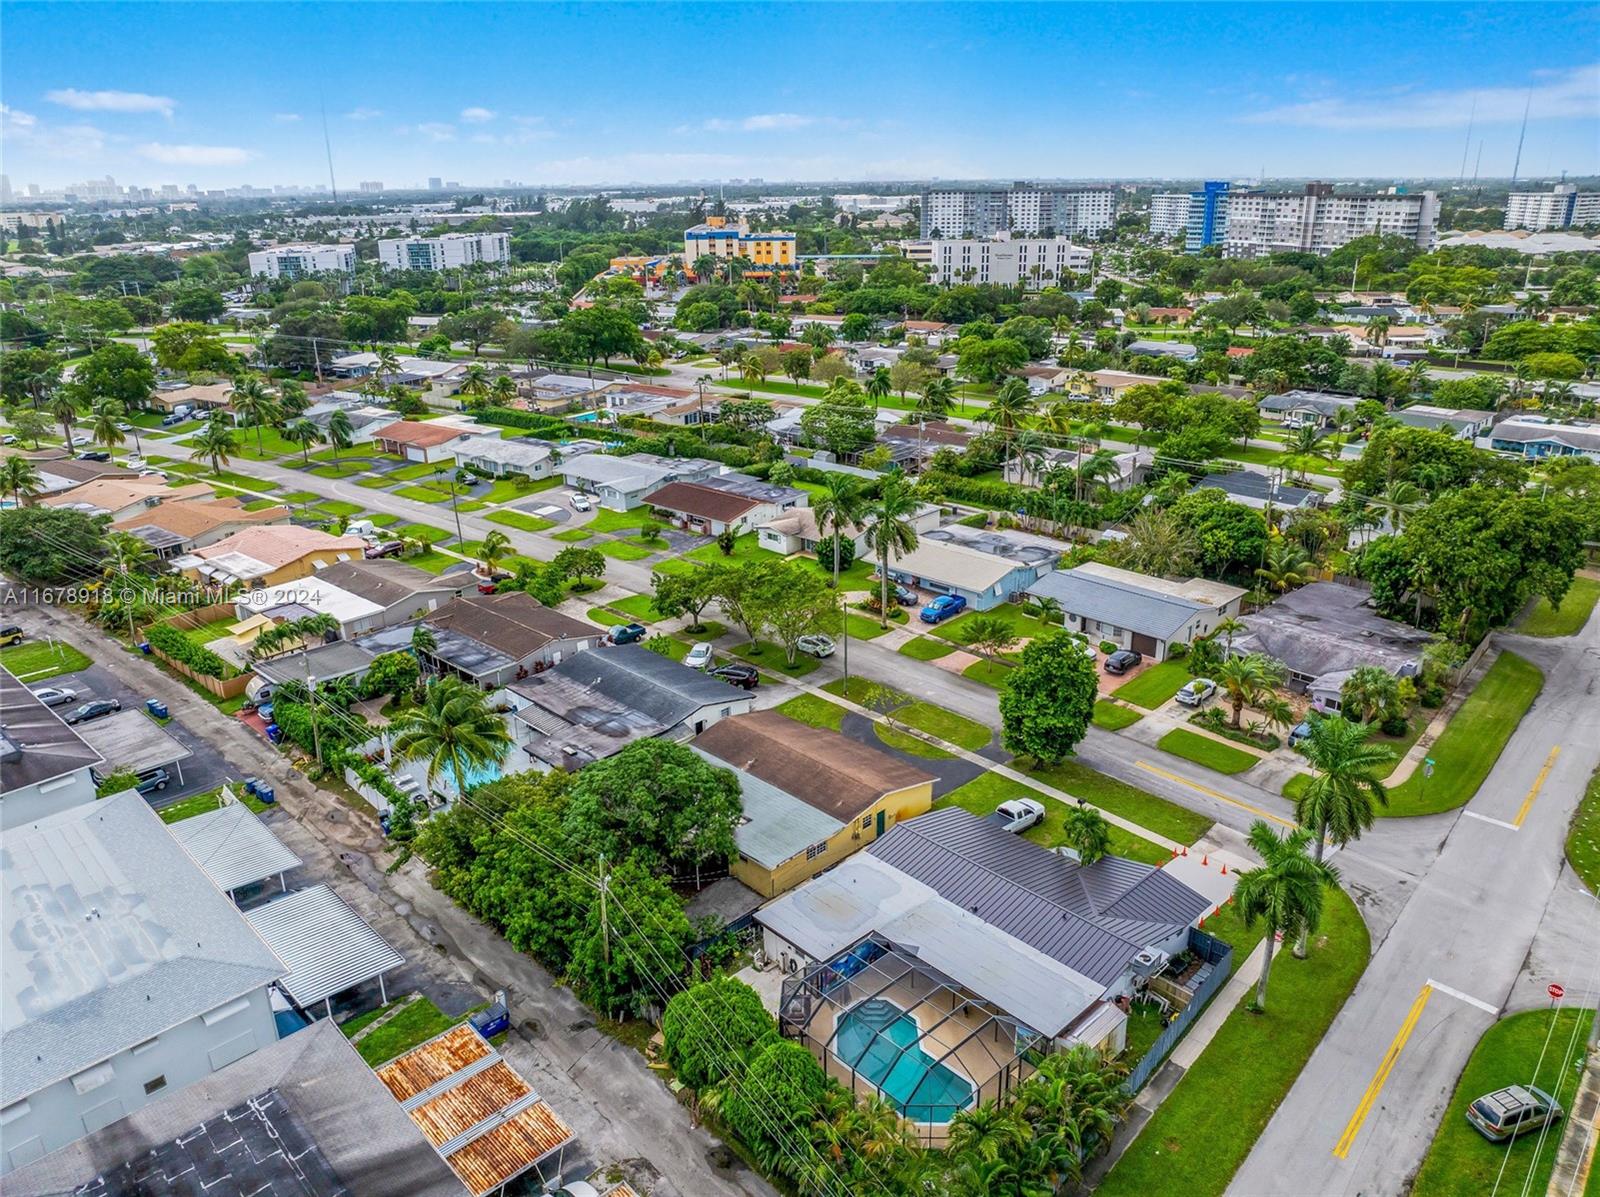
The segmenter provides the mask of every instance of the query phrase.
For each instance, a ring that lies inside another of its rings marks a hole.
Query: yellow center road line
[[[1293,829],[1298,824],[1267,811],[1144,761],[1134,762],[1137,767],[1192,789],[1224,803],[1243,809],[1259,817]]]
[[[1561,750],[1559,745],[1552,748],[1513,821],[1514,825],[1520,829],[1534,802],[1546,780]]]
[[[1349,1152],[1374,1103],[1384,1087],[1393,1068],[1415,1027],[1434,990],[1432,984],[1424,984],[1386,1052],[1355,1111],[1352,1115],[1333,1151],[1335,1158],[1346,1159]]]

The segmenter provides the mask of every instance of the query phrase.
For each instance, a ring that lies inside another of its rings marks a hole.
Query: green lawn
[[[249,501],[243,505],[243,510],[252,512],[263,510],[267,508],[280,505],[279,500],[271,498],[263,498]]]
[[[162,821],[169,824],[217,809],[220,805],[220,788],[183,799],[161,809],[158,813]],[[235,796],[241,803],[257,814],[262,813],[270,808],[239,787],[233,787]]]
[[[1132,725],[1142,719],[1142,715],[1128,707],[1110,700],[1098,700],[1095,705],[1093,713],[1093,724],[1105,730],[1117,731]]]
[[[463,1019],[446,1016],[434,1003],[424,997],[418,999],[353,1046],[369,1066],[376,1067],[442,1033]],[[341,1025],[341,1029],[348,1038],[392,1008],[392,1004],[354,1018]]]
[[[645,521],[652,518],[648,510],[644,508],[638,508],[625,512],[617,512],[607,508],[597,506],[588,521],[581,526],[591,532],[616,533],[635,533]]]
[[[384,489],[390,487],[394,481],[391,477],[383,475],[374,475],[374,476],[358,478],[354,481],[356,485],[368,489]],[[313,473],[318,472],[313,469]]]
[[[1281,788],[1282,796],[1297,802],[1313,779],[1313,775],[1308,773],[1296,773],[1287,780]]]
[[[1234,774],[1242,772],[1257,764],[1262,758],[1199,734],[1180,728],[1171,730],[1156,743],[1163,750],[1224,774]]]
[[[921,701],[915,701],[892,711],[893,719],[970,751],[976,751],[988,746],[994,734],[990,728],[933,704]]]
[[[735,655],[765,670],[792,678],[805,677],[820,666],[820,659],[802,652],[796,654],[796,663],[792,666],[787,664],[783,649],[778,645],[761,642],[743,644],[731,650]]]
[[[1118,687],[1113,693],[1116,698],[1150,710],[1157,709],[1172,698],[1191,678],[1183,660],[1167,660],[1145,670],[1132,680]]]
[[[579,543],[590,539],[594,534],[583,528],[574,528],[552,534],[552,539],[568,543]]]
[[[395,489],[390,493],[418,502],[434,504],[439,503],[448,503],[451,498],[448,494],[428,487],[417,485],[404,485]]]
[[[170,485],[184,485],[194,481],[202,481],[242,490],[269,493],[275,493],[279,488],[276,484],[244,475],[224,469],[216,472],[198,472],[184,478],[174,480]]]
[[[956,651],[956,646],[929,636],[917,636],[903,643],[897,651],[902,654],[917,660],[935,660]]]
[[[555,526],[553,521],[516,511],[493,511],[483,517],[490,522],[501,524],[528,532],[540,532]]]
[[[989,611],[983,612],[970,611],[948,622],[936,626],[932,634],[958,645],[967,645],[971,643],[971,627],[975,620],[990,617],[997,617],[1006,621],[1018,638],[1035,637],[1047,630],[1047,626],[1027,613],[1019,604],[1005,603]]]
[[[845,621],[850,637],[859,640],[871,640],[885,634],[887,629],[883,628],[877,619],[853,613],[846,613]]]
[[[435,464],[423,463],[414,463],[389,472],[385,476],[394,481],[407,482],[430,478],[439,473],[439,466]]]
[[[840,729],[844,716],[848,713],[847,709],[814,694],[803,693],[775,707],[779,713],[810,726],[836,731]]]
[[[341,462],[324,464],[312,467],[308,472],[314,476],[330,479],[345,479],[364,472],[370,467],[365,460],[351,460],[347,459]],[[389,484],[389,479],[360,480],[359,485],[384,486]]]
[[[873,710],[885,712],[909,703],[912,699],[909,695],[890,686],[856,675],[847,680],[842,678],[824,684],[822,689]]]
[[[1265,1014],[1252,1013],[1247,1007],[1254,995],[1254,987],[1228,1016],[1220,1030],[1096,1190],[1097,1197],[1141,1197],[1180,1190],[1185,1197],[1209,1197],[1223,1193],[1365,969],[1370,953],[1369,934],[1353,902],[1340,891],[1331,891],[1325,907],[1323,923],[1306,961],[1296,960],[1288,950],[1275,954]]]
[[[1588,621],[1600,597],[1600,581],[1576,576],[1560,608],[1552,608],[1547,599],[1540,598],[1535,608],[1517,629],[1524,634],[1545,637],[1576,635]]]
[[[1429,752],[1435,762],[1433,778],[1426,778],[1420,767],[1404,782],[1390,789],[1388,806],[1376,808],[1381,816],[1404,816],[1434,813],[1459,807],[1472,799],[1522,718],[1542,688],[1544,677],[1537,667],[1515,654],[1503,652],[1452,718]]]
[[[503,503],[556,487],[562,483],[559,475],[536,481],[514,476],[495,480],[482,498],[489,503]]]
[[[85,669],[92,663],[91,659],[77,649],[61,641],[34,641],[16,645],[0,650],[0,665],[19,680],[30,685],[57,676]]]
[[[936,809],[948,806],[958,806],[979,817],[987,816],[1004,800],[1019,797],[1033,797],[1045,807],[1045,818],[1022,834],[1045,847],[1055,847],[1065,842],[1064,823],[1067,805],[1045,794],[996,773],[985,773],[945,795],[934,804]],[[1110,829],[1113,854],[1159,866],[1170,858],[1170,852],[1154,842],[1112,825]]]
[[[185,631],[185,635],[195,644],[203,646],[214,640],[227,636],[232,626],[238,622],[237,616],[232,614]]]
[[[651,623],[664,617],[655,609],[651,595],[630,595],[625,598],[609,602],[605,605],[610,609],[621,613],[642,623]]]
[[[393,526],[389,529],[395,536],[413,539],[429,544],[449,539],[452,533],[429,525],[418,523],[407,523]]]
[[[725,555],[715,542],[700,547],[685,554],[685,559],[713,564],[726,562],[736,564],[757,561],[769,561],[781,559],[776,554],[759,546],[757,533],[748,533],[736,538],[731,555]]]
[[[1566,856],[1574,870],[1591,890],[1600,893],[1600,769],[1591,778],[1572,821],[1566,844]]]
[[[880,723],[873,723],[873,730],[877,739],[885,745],[903,752],[926,759],[954,759],[954,754],[917,737]]]
[[[404,558],[405,563],[437,575],[461,563],[460,559],[434,549],[430,549],[418,554]]]
[[[598,546],[600,552],[608,557],[619,560],[641,560],[647,558],[657,551],[627,540],[614,540],[603,543]]]
[[[329,499],[316,503],[315,510],[336,517],[352,518],[361,515],[365,509],[361,505],[346,501]]]
[[[1534,1010],[1512,1015],[1491,1026],[1480,1039],[1462,1073],[1448,1107],[1410,1193],[1417,1197],[1477,1197],[1494,1189],[1504,1171],[1502,1190],[1543,1194],[1548,1187],[1565,1121],[1555,1124],[1540,1143],[1539,1133],[1525,1134],[1508,1145],[1488,1142],[1466,1120],[1465,1111],[1472,1099],[1512,1083],[1533,1084],[1551,1094],[1570,1112],[1582,1064],[1561,1069],[1569,1053],[1581,1061],[1593,1009],[1568,1008],[1558,1011]],[[1548,1037],[1548,1049],[1539,1060]]]
[[[1056,766],[1031,767],[1026,771],[1044,782],[1140,825],[1170,840],[1192,845],[1214,825],[1211,819],[1129,784],[1100,773],[1070,759]]]
[[[373,524],[378,527],[386,528],[398,522],[400,517],[389,513],[374,513],[367,516],[368,520]]]
[[[998,690],[1004,689],[1008,682],[1013,667],[998,661],[981,659],[963,669],[962,676]]]

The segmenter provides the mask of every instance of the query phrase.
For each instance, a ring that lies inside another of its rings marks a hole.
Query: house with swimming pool
[[[877,1093],[895,1106],[929,1146],[941,1146],[954,1114],[1007,1094],[1030,1074],[1040,1053],[1084,1043],[1110,1056],[1126,1046],[1126,999],[1188,947],[1191,929],[1213,908],[1211,900],[1162,869],[1111,856],[1086,866],[952,806],[900,823],[869,847],[756,912],[766,954],[785,974],[777,1012],[781,1033],[807,1046],[829,1074],[854,1093]]]

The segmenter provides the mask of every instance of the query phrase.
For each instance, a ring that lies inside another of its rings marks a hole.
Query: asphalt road
[[[1400,1194],[1421,1163],[1462,1068],[1481,1034],[1510,1004],[1539,1004],[1519,981],[1535,938],[1574,954],[1565,970],[1567,991],[1578,1001],[1592,981],[1583,965],[1600,957],[1600,905],[1550,904],[1564,873],[1563,842],[1571,815],[1600,757],[1600,619],[1593,619],[1579,636],[1558,641],[1502,636],[1501,645],[1537,661],[1546,671],[1545,687],[1474,799],[1463,811],[1414,821],[1436,826],[1442,841],[1350,998],[1235,1179],[1229,1192],[1246,1195]],[[1562,926],[1539,934],[1548,908]]]

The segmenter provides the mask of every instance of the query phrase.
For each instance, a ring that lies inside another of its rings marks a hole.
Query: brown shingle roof
[[[426,617],[425,622],[442,629],[449,629],[519,659],[542,648],[557,638],[592,639],[602,635],[599,629],[547,607],[523,591],[508,591],[492,595],[467,595],[454,599]]]
[[[725,718],[695,738],[695,746],[843,821],[855,817],[886,794],[934,780],[932,776],[888,754],[835,732],[800,724],[775,711],[769,710]]]
[[[668,510],[725,522],[735,519],[761,504],[759,499],[688,482],[672,482],[645,497],[646,504]]]
[[[460,428],[430,422],[403,420],[384,426],[375,433],[377,439],[419,448],[435,447],[465,435]]]
[[[288,520],[291,512],[289,507],[280,505],[247,512],[237,499],[195,499],[164,502],[149,510],[114,523],[112,527],[122,530],[138,527],[156,527],[186,538],[196,537],[227,524],[268,524]]]

